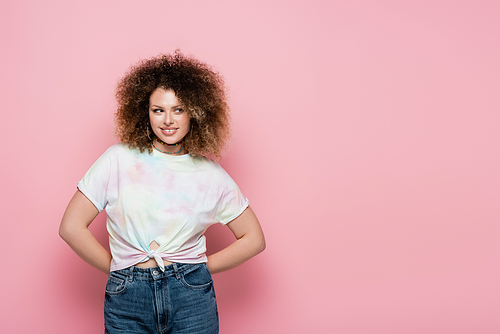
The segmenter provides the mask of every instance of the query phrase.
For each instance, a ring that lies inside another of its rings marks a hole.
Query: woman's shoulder
[[[141,153],[138,151],[140,150],[132,148],[125,144],[123,144],[119,142],[119,143],[114,144],[109,147],[104,151],[100,157],[100,159],[114,160],[133,156],[136,156]]]
[[[116,155],[135,155],[143,153],[148,153],[147,151],[145,152],[140,152],[140,150],[132,147],[127,144],[124,144],[120,142],[117,143],[109,147],[106,151],[106,153]]]
[[[205,159],[205,163],[207,167],[211,172],[214,178],[215,177],[216,177],[221,180],[230,179],[231,179],[231,177],[228,172],[224,169],[219,162],[206,158]]]
[[[206,157],[202,156],[191,156],[191,159],[193,162],[195,164],[214,171],[223,171],[223,169],[219,163],[218,162]]]

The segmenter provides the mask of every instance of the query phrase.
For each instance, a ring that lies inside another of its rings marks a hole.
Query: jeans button
[[[154,270],[153,273],[153,275],[158,275],[158,271],[156,270]]]

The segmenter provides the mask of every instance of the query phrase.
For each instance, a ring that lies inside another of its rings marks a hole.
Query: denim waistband
[[[186,264],[184,263],[173,263],[165,267],[163,272],[159,266],[148,268],[143,268],[135,266],[132,266],[128,268],[112,271],[111,273],[116,275],[123,276],[130,280],[137,279],[155,280],[170,276],[177,275],[186,270],[194,266],[201,265],[205,265],[205,263]]]

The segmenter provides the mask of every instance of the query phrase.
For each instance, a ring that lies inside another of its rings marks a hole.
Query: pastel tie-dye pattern
[[[197,263],[206,262],[206,242],[203,234],[209,226],[215,223],[226,224],[240,215],[248,205],[248,201],[243,195],[236,184],[218,163],[204,158],[194,158],[190,155],[170,156],[155,151],[151,154],[127,147],[121,144],[114,144],[93,165],[78,184],[80,190],[101,212],[105,207],[107,214],[107,227],[112,258],[111,271],[127,268],[135,264],[154,258],[163,271],[163,259],[173,262],[186,263]],[[154,240],[160,245],[157,250],[151,250],[149,246]]]

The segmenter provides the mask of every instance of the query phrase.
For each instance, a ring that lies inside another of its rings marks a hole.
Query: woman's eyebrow
[[[181,104],[170,107],[170,110],[178,109],[182,109],[184,108]],[[166,109],[162,106],[156,105],[152,104],[154,105],[150,105],[150,108],[161,109]]]

